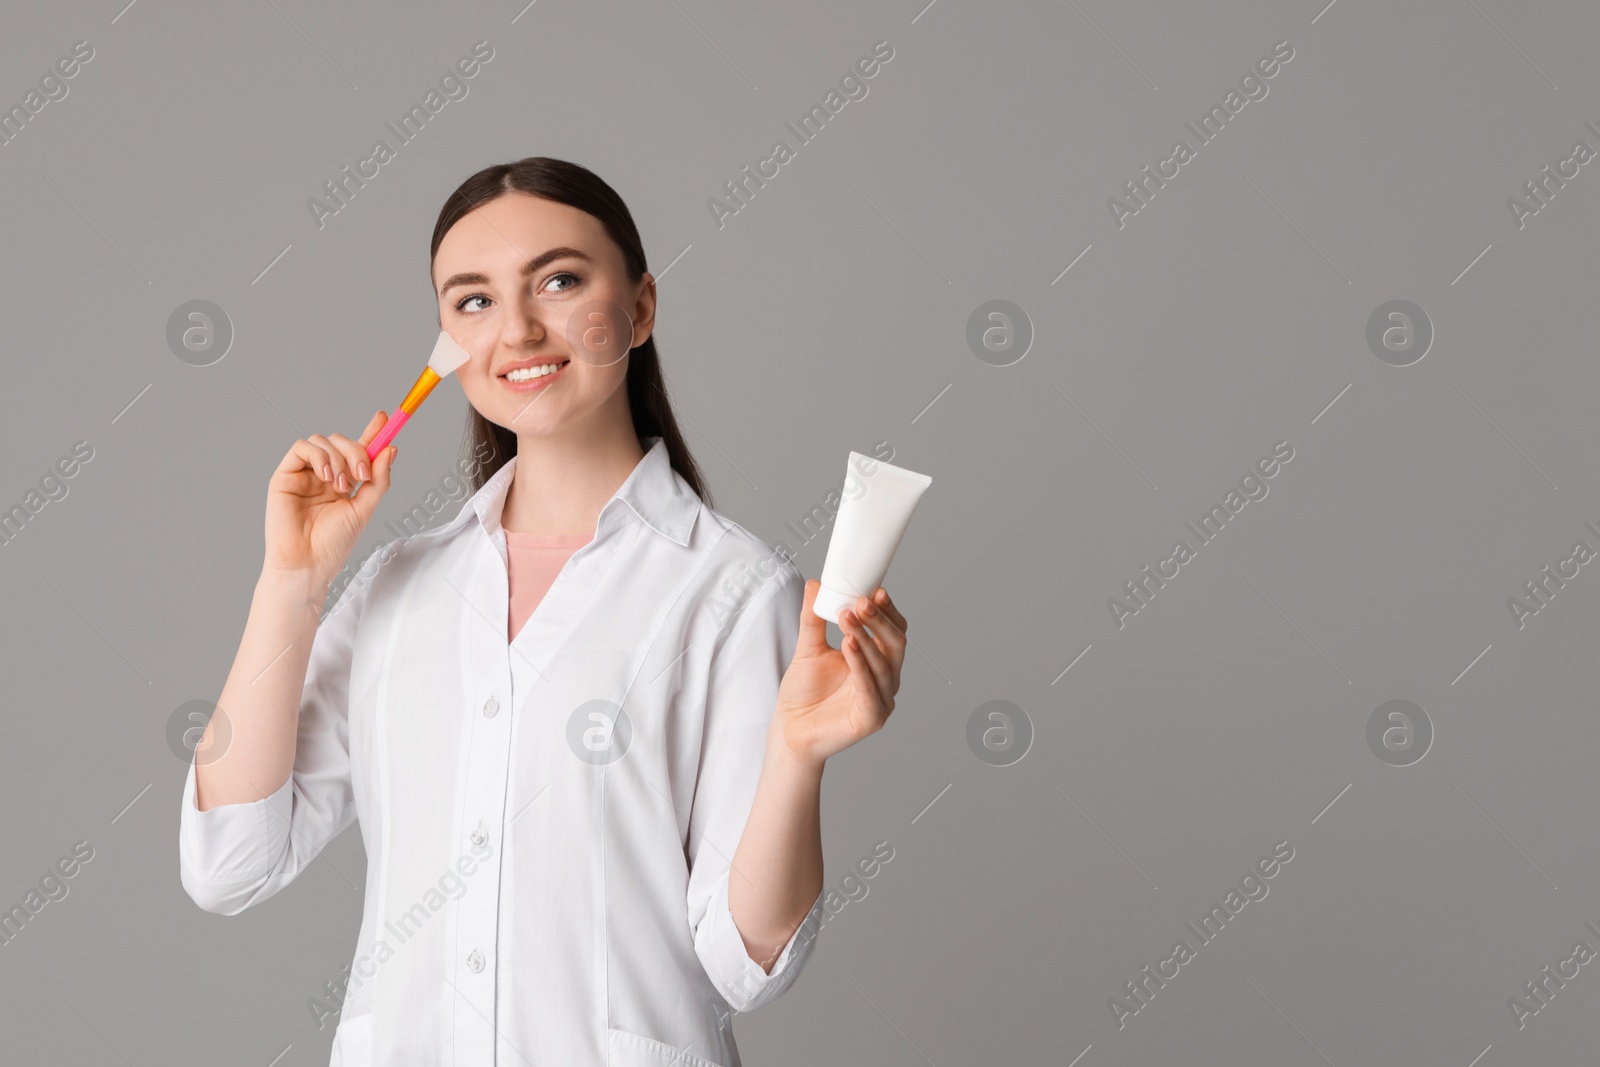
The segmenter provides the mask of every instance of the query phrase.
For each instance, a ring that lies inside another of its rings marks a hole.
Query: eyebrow
[[[580,250],[567,246],[560,246],[548,250],[536,256],[523,266],[520,271],[521,276],[527,277],[554,260],[565,258],[575,258],[593,262],[592,257]],[[489,284],[489,279],[486,275],[476,272],[456,273],[448,278],[438,292],[439,297],[453,287],[464,285]]]

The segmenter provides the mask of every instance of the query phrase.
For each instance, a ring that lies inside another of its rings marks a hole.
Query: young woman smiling
[[[584,167],[540,156],[481,170],[452,193],[434,228],[431,275],[442,325],[472,356],[456,373],[470,406],[469,436],[492,454],[461,511],[450,523],[384,546],[389,562],[343,592],[344,607],[317,625],[326,592],[390,484],[392,445],[369,464],[364,451],[387,417],[378,411],[357,440],[335,433],[295,441],[269,481],[265,559],[237,657],[185,783],[180,838],[182,884],[203,909],[233,915],[288,885],[335,835],[358,819],[369,862],[363,917],[331,1061],[334,1067],[419,1063],[736,1067],[740,1061],[728,1016],[767,1004],[796,980],[815,942],[800,927],[819,915],[824,875],[818,798],[826,759],[880,729],[893,709],[906,647],[904,618],[881,586],[842,615],[840,649],[811,610],[818,588],[785,559],[729,619],[707,607],[773,549],[714,509],[671,412],[652,335],[657,294],[632,217],[616,192]],[[436,887],[453,867],[464,872],[449,900]]]

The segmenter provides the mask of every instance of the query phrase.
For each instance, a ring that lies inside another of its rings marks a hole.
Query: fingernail
[[[874,615],[878,609],[869,601],[865,610],[867,615]]]
[[[332,480],[332,472],[330,464],[325,464],[323,468],[323,476],[325,480]]]
[[[367,463],[363,461],[359,464],[358,471],[360,478],[364,481],[371,480],[371,474],[370,469]]]

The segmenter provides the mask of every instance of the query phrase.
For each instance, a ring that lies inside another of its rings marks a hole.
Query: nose
[[[503,327],[502,338],[508,347],[517,348],[526,347],[543,339],[546,333],[546,328],[542,318],[542,311],[535,301],[508,303],[502,318]]]

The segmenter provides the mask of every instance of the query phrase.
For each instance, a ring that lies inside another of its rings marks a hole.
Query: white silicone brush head
[[[455,342],[447,332],[441,331],[427,366],[442,378],[450,374],[470,359],[470,353]]]

